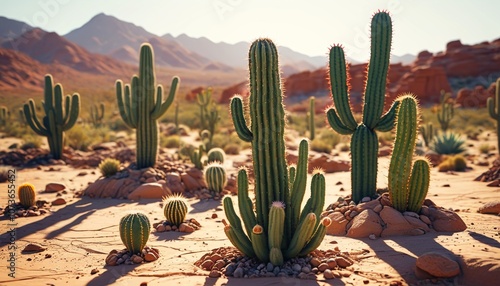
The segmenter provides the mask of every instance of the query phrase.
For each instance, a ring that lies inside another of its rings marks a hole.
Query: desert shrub
[[[161,147],[170,148],[179,148],[181,145],[181,140],[180,136],[176,135],[172,135],[168,136],[162,134],[160,137],[160,145]]]
[[[112,158],[105,158],[98,166],[102,175],[106,177],[109,177],[115,175],[120,169],[120,161],[117,160]]]
[[[327,153],[329,154],[330,153],[332,149],[332,145],[319,138],[316,138],[310,142],[310,146],[311,150],[318,152]]]
[[[40,148],[42,144],[43,141],[42,140],[43,137],[36,135],[28,134],[23,136],[22,137],[22,143],[20,147],[23,150],[25,150],[33,148]]]
[[[440,172],[455,171],[465,171],[467,167],[467,164],[465,158],[461,155],[453,155],[455,156],[450,156],[446,158],[438,165],[438,171]]]
[[[324,142],[328,144],[333,148],[342,141],[342,136],[329,128],[325,128],[323,129],[322,129],[318,137]]]
[[[484,143],[478,146],[478,148],[480,153],[483,154],[487,154],[493,149],[491,145],[487,143]]]
[[[435,137],[430,146],[430,149],[438,154],[457,154],[465,151],[465,147],[463,146],[465,142],[458,134],[450,132],[440,134]]]
[[[6,136],[20,138],[27,134],[35,135],[34,131],[32,131],[32,129],[17,122],[13,122],[12,124],[7,124],[4,128],[3,132],[4,132]]]
[[[223,149],[226,154],[235,155],[239,154],[240,150],[240,145],[233,143],[229,143],[228,145],[227,143]]]
[[[72,128],[65,132],[65,144],[76,150],[88,151],[89,147],[93,145],[105,142],[115,141],[116,138],[113,131],[112,133],[108,127],[104,127],[95,128],[91,125],[77,124]]]
[[[192,154],[196,148],[193,145],[189,144],[181,144],[181,145],[178,152],[179,156],[183,158],[189,158],[190,156],[190,154]]]

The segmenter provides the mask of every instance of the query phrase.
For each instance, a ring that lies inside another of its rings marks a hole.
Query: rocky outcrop
[[[185,99],[190,102],[194,102],[196,100],[197,94],[201,93],[204,89],[203,87],[198,87],[191,90],[185,95]]]
[[[227,104],[234,95],[238,94],[246,98],[249,94],[248,85],[247,81],[244,81],[223,90],[221,95],[219,99],[219,103],[223,104]]]
[[[468,88],[462,88],[457,92],[456,103],[463,107],[469,108],[478,107],[486,107],[486,103],[488,98],[494,96],[496,87],[496,83],[493,81],[487,89],[483,86],[479,85],[472,89]]]

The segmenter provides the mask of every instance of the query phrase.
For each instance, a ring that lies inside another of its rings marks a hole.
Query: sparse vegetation
[[[445,160],[438,165],[438,171],[440,172],[455,171],[465,171],[467,168],[467,163],[465,158],[461,155],[455,155],[453,156],[449,156],[445,158]]]
[[[450,132],[446,132],[448,133],[443,133],[435,137],[430,147],[430,149],[438,154],[458,154],[463,152],[466,150],[464,145],[465,141],[456,133]]]
[[[120,171],[120,168],[121,162],[113,158],[106,158],[100,163],[98,167],[101,173],[104,177],[110,177],[114,175],[119,171]]]

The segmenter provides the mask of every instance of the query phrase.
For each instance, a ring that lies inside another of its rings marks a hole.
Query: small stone
[[[374,240],[377,238],[375,234],[371,234],[367,237],[369,237],[369,239]]]
[[[225,271],[224,275],[225,274],[227,276],[232,276],[236,268],[236,265],[234,263],[230,263],[230,264],[226,266]]]
[[[106,265],[113,266],[117,265],[118,264],[117,262],[118,258],[117,256],[117,252],[116,250],[112,250],[108,255],[105,260],[106,264]]]
[[[350,266],[354,263],[353,262],[343,257],[336,257],[335,259],[337,263],[338,266],[342,268],[345,268]]]
[[[371,198],[369,197],[363,197],[361,201],[363,203],[371,201]]]
[[[334,279],[335,277],[331,270],[330,269],[326,269],[323,273],[324,278],[327,279]]]
[[[221,270],[226,265],[225,261],[221,259],[222,260],[218,260],[213,267],[213,269]]]
[[[172,231],[172,227],[169,225],[165,225],[165,231]]]
[[[214,263],[223,258],[220,254],[217,253],[213,254],[210,258],[210,260]]]
[[[300,272],[302,268],[299,264],[295,263],[292,267],[293,271]]]
[[[216,270],[212,270],[209,274],[209,277],[212,278],[217,278],[221,277],[221,272]]]
[[[318,258],[314,257],[310,260],[309,264],[310,263],[313,267],[318,267],[321,263],[321,262]]]
[[[91,270],[90,274],[93,275],[98,273],[99,271],[99,270],[95,268]]]
[[[29,217],[34,216],[38,216],[39,214],[39,213],[32,210],[28,210],[27,215]]]
[[[428,225],[432,224],[431,223],[431,222],[428,216],[424,215],[420,215],[419,217],[421,221],[427,224]]]
[[[323,272],[328,269],[329,269],[329,265],[326,263],[322,263],[318,266],[318,270],[321,272]]]
[[[53,200],[51,204],[54,206],[62,205],[66,204],[66,200],[62,198],[58,198],[54,200],[54,202]]]
[[[46,185],[45,189],[45,193],[55,193],[63,190],[67,188],[66,187],[64,184],[56,183],[50,183]]]
[[[274,269],[274,265],[272,263],[268,262],[266,268],[267,271],[269,272],[273,272]]]
[[[186,223],[182,223],[179,227],[179,231],[182,232],[187,233],[191,233],[195,231],[194,227]]]
[[[460,269],[459,264],[455,261],[451,259],[446,256],[439,253],[426,253],[417,258],[416,263],[417,268],[418,268],[433,276],[441,278],[448,278],[456,276],[460,274]]]
[[[208,271],[210,271],[212,268],[214,264],[215,263],[211,260],[207,259],[208,260],[203,261],[201,265],[200,265],[202,269],[204,269]]]
[[[29,243],[29,244],[25,246],[25,248],[21,251],[24,253],[33,253],[42,252],[46,250],[48,248],[46,248],[34,243]]]
[[[144,259],[146,262],[150,262],[155,261],[157,260],[159,256],[155,252],[151,251],[149,252],[144,255]]]
[[[423,229],[417,228],[416,229],[412,229],[410,232],[410,235],[415,236],[422,235],[426,233]]]
[[[125,260],[122,258],[120,258],[116,261],[116,265],[123,264]]]
[[[311,268],[307,266],[303,266],[305,267],[302,267],[301,272],[306,273],[306,274],[311,272]]]
[[[137,255],[133,255],[131,258],[132,262],[136,264],[139,264],[143,262],[143,258]]]
[[[213,219],[219,218],[217,217],[219,216],[215,213],[213,213],[211,217]]]
[[[238,267],[238,269],[237,267],[233,274],[233,277],[238,278],[242,278],[244,276],[244,272],[243,268]]]
[[[159,224],[156,228],[156,231],[159,232],[165,232],[165,228],[166,228],[163,224]]]
[[[326,261],[327,265],[328,263],[329,269],[335,269],[337,267],[337,263],[335,259],[331,258],[330,258]]]

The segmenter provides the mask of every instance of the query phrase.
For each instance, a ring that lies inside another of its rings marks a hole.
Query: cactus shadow
[[[201,200],[197,202],[192,204],[191,203],[192,210],[189,211],[190,214],[200,213],[209,211],[210,210],[214,210],[222,205],[220,200],[213,200],[203,201]]]
[[[491,247],[500,248],[500,242],[494,239],[479,233],[473,231],[469,231],[468,234],[474,239],[484,244],[491,246]]]
[[[322,279],[321,284],[316,280],[308,280],[295,278],[285,277],[259,278],[241,278],[227,277],[227,282],[223,285],[234,286],[244,286],[267,285],[278,285],[301,286],[308,286],[331,285],[336,285],[340,286],[343,285],[347,285],[340,279],[336,279],[327,281]],[[217,279],[207,277],[204,286],[212,286],[216,284]]]
[[[152,232],[151,235],[155,236],[157,241],[166,241],[177,240],[181,240],[186,236],[190,235],[192,233],[188,233],[176,231],[167,231],[165,232]]]
[[[94,278],[85,285],[89,286],[94,286],[111,285],[115,283],[121,277],[125,276],[139,266],[137,263],[133,265],[125,265],[109,266],[107,265],[103,267],[106,271],[99,275]],[[127,284],[120,284],[118,285],[129,285]]]

